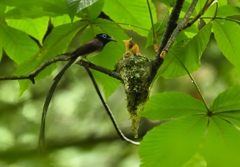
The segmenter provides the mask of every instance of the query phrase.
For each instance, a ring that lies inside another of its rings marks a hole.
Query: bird
[[[45,125],[46,117],[49,105],[52,97],[57,86],[63,75],[70,66],[75,62],[79,61],[84,58],[91,57],[96,55],[102,51],[104,47],[107,43],[112,41],[116,42],[116,40],[112,38],[108,35],[105,33],[100,33],[95,36],[95,37],[84,44],[82,45],[71,53],[68,54],[70,60],[56,76],[52,85],[48,92],[43,108],[41,123],[39,138],[39,145],[38,143],[39,152],[44,155],[46,153],[45,142]]]
[[[84,58],[90,57],[94,56],[98,54],[102,51],[104,47],[107,43],[112,41],[116,42],[116,40],[112,38],[108,35],[105,33],[102,33],[98,34],[92,39],[81,46],[74,51],[70,54],[70,59],[69,61],[64,67],[57,75],[54,79],[55,80],[56,80],[62,77],[65,72],[73,63],[81,60]]]

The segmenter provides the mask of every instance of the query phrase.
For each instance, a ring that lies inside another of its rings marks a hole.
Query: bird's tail
[[[55,76],[54,81],[59,80],[61,79],[63,75],[66,71],[75,61],[75,59],[70,59],[70,60],[59,73]]]

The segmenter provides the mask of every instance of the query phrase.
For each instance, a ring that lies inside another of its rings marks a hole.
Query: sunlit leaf
[[[239,24],[233,22],[221,20],[215,20],[213,23],[213,28],[214,36],[220,49],[226,58],[235,66],[238,71],[240,71],[240,64],[239,57],[240,49],[239,45],[240,33],[240,28]]]
[[[177,118],[185,116],[189,116],[194,114],[198,114],[200,113],[204,114],[206,111],[204,104],[198,100],[188,95],[178,92],[166,92],[162,93],[156,94],[150,97],[146,105],[145,110],[142,114],[142,116],[152,119],[161,120],[166,119]]]
[[[144,0],[133,1],[125,0],[109,0],[105,2],[103,10],[108,16],[116,22],[121,24],[119,25],[123,27],[124,28],[133,30],[143,36],[147,36],[148,32],[148,31],[151,27],[150,15],[149,12],[146,1]],[[156,20],[156,11],[152,2],[150,2],[151,6],[151,9],[153,17],[153,21],[155,24]],[[130,26],[134,25],[138,27]]]
[[[5,51],[10,58],[18,64],[20,64],[29,59],[35,55],[39,49],[36,43],[25,33],[21,31],[10,27],[5,24],[0,23],[0,35],[2,39],[2,44]]]
[[[30,35],[39,41],[40,44],[42,44],[42,40],[47,30],[49,18],[47,17],[40,17],[42,18],[32,19],[27,18],[29,19],[16,20],[12,19],[6,20],[7,24],[12,27],[20,30],[25,32],[26,33]]]
[[[160,167],[164,166],[171,167],[176,167],[181,165],[185,163],[191,159],[191,158],[198,150],[207,125],[207,118],[199,116],[191,116],[186,118],[168,122],[156,127],[151,130],[144,136],[143,140],[140,145],[139,150],[139,154],[141,161],[141,167]]]

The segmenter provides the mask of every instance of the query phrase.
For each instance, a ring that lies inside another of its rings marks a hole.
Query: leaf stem
[[[154,44],[158,42],[157,41],[155,37],[155,32],[153,20],[152,14],[150,6],[149,0],[146,0],[149,12],[150,16],[151,23],[152,27],[152,32],[153,42]]]
[[[177,56],[177,55],[172,52],[172,53],[177,59],[185,70],[190,78],[192,83],[193,83],[201,98],[203,102],[208,113],[211,113],[209,108],[203,95],[198,85],[190,73],[187,68],[184,64]]]

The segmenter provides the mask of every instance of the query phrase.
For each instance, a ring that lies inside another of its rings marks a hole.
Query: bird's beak
[[[109,38],[109,41],[117,42],[116,41],[114,38]]]

